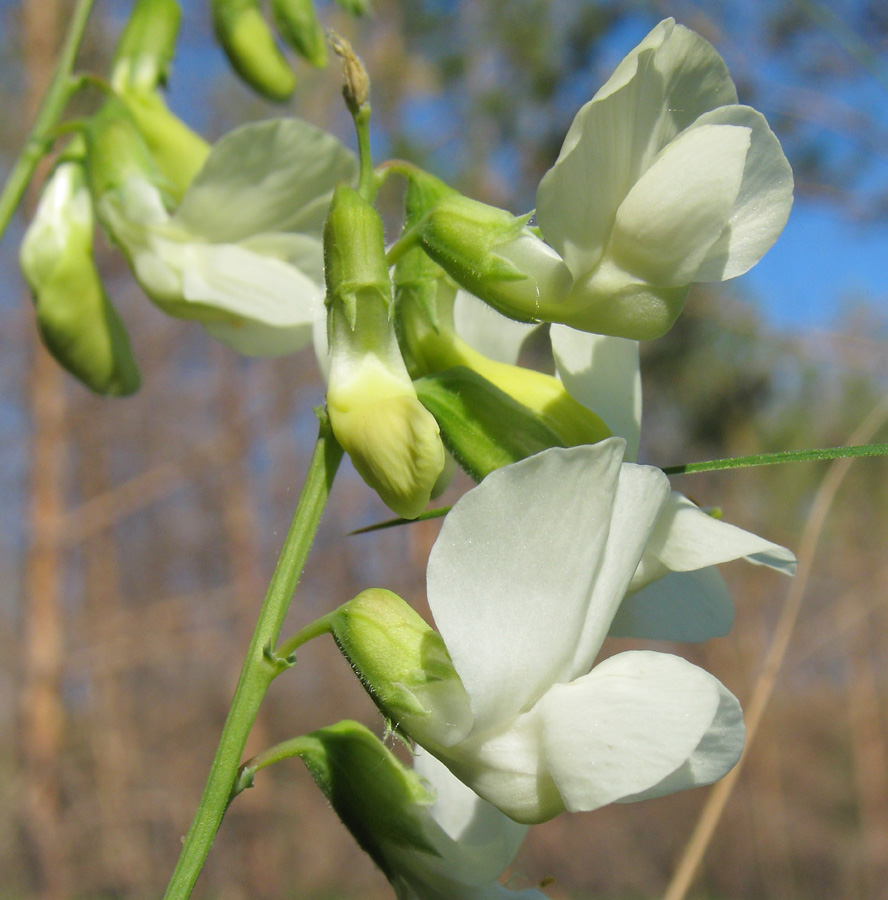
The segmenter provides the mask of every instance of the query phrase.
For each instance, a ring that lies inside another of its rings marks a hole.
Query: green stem
[[[330,616],[324,616],[311,623],[281,643],[278,648],[278,656],[285,658],[291,658],[297,649],[309,641],[321,635],[331,633]]]
[[[315,745],[316,741],[304,736],[300,736],[277,744],[256,755],[241,766],[231,796],[231,800],[244,790],[252,786],[256,772],[273,764],[296,756],[300,756]]]
[[[72,79],[71,75],[94,0],[78,0],[72,15],[54,74],[23,148],[12,168],[0,196],[0,240],[4,234],[38,164],[51,147],[55,136],[54,130],[71,96],[78,90],[80,83],[78,79]]]
[[[870,444],[857,446],[843,446],[831,448],[822,448],[799,451],[786,451],[707,461],[662,468],[663,472],[668,475],[685,474],[796,462],[826,460],[854,457],[879,456],[888,454],[888,444]]]
[[[371,204],[374,200],[378,189],[377,177],[373,166],[370,145],[370,135],[369,126],[371,110],[369,104],[365,103],[353,116],[357,135],[359,154],[359,174],[358,193]]]
[[[184,842],[182,852],[165,895],[165,900],[185,900],[191,892],[215,837],[237,778],[239,766],[247,739],[261,703],[271,682],[290,663],[286,658],[274,652],[282,624],[301,574],[323,512],[343,451],[333,437],[326,422],[322,422],[318,439],[300,499],[263,603],[201,801]]]

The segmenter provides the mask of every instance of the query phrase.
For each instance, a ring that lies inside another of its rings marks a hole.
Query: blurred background
[[[40,346],[15,259],[24,219],[17,219],[0,251],[0,900],[139,899],[162,892],[202,788],[260,600],[295,503],[317,429],[311,407],[324,398],[313,355],[246,361],[211,341],[198,326],[168,319],[146,302],[113,249],[98,248],[109,291],[126,320],[143,374],[143,390],[128,400],[97,399],[55,366]],[[645,461],[660,465],[768,451],[887,439],[885,401],[888,351],[888,6],[881,0],[771,0],[767,2],[587,2],[572,0],[375,0],[376,16],[357,25],[329,3],[318,4],[325,22],[351,38],[373,78],[374,158],[409,157],[479,199],[525,212],[574,115],[631,47],[662,17],[670,14],[714,42],[732,69],[742,101],[762,109],[782,141],[796,174],[797,200],[784,235],[757,270],[732,283],[697,288],[671,334],[644,347]],[[888,462],[858,460],[831,496],[823,486],[831,464],[811,463],[675,478],[676,486],[703,505],[719,505],[728,520],[798,550],[812,515],[832,496],[794,622],[786,579],[740,562],[724,568],[736,598],[737,622],[729,638],[674,649],[715,673],[745,703],[753,694],[779,626],[790,638],[775,690],[689,895],[720,900],[879,900],[888,896]],[[229,811],[196,892],[201,898],[385,898],[392,890],[352,842],[298,761],[267,769]],[[511,887],[545,884],[552,899],[662,897],[708,797],[707,789],[560,819],[533,829],[508,878]],[[288,620],[285,635],[369,586],[388,586],[424,610],[424,566],[439,525],[433,522],[355,537],[346,532],[390,516],[345,464]],[[336,69],[300,72],[295,99],[279,108],[260,101],[235,80],[210,35],[206,0],[184,0],[185,17],[169,95],[172,109],[211,139],[247,119],[295,113],[353,143]],[[0,0],[0,166],[5,173],[21,146],[71,7],[65,0]],[[247,751],[352,716],[382,733],[382,721],[332,644],[319,639],[303,649],[297,669],[274,683]],[[84,68],[102,73],[130,5],[120,0],[98,2],[82,56]],[[542,339],[528,347],[527,362],[545,367]]]

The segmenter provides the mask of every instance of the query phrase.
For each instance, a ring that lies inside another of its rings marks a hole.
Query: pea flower
[[[323,316],[324,297],[322,228],[334,185],[355,175],[355,158],[335,138],[298,120],[273,120],[240,127],[218,142],[172,214],[167,211],[164,180],[127,112],[111,101],[90,123],[87,134],[90,185],[99,219],[127,257],[138,282],[152,301],[171,316],[199,321],[212,336],[247,355],[276,355],[293,352],[311,342],[314,322]]]
[[[475,795],[434,758],[420,751],[415,757],[413,771],[405,767],[377,738],[357,722],[343,721],[291,742],[345,825],[393,885],[399,900],[546,900],[536,889],[514,892],[496,883],[515,855],[527,830]]]
[[[444,763],[460,780],[519,823],[541,822],[567,810],[591,810],[612,802],[639,800],[714,781],[726,773],[740,756],[744,731],[739,703],[714,677],[674,655],[649,651],[626,651],[592,666],[648,547],[659,554],[662,545],[670,546],[672,564],[684,564],[694,548],[669,540],[668,520],[660,520],[670,494],[667,477],[657,469],[623,462],[624,441],[614,437],[594,445],[550,450],[495,471],[454,505],[431,552],[427,576],[428,601],[441,637],[390,598],[381,628],[374,608],[385,601],[379,592],[367,592],[331,617],[331,630],[377,704],[396,726]],[[437,642],[442,640],[452,662],[451,675]],[[388,684],[385,667],[396,673]]]
[[[792,174],[779,143],[760,113],[737,103],[736,90],[723,60],[711,45],[695,33],[666,18],[620,64],[612,76],[576,116],[558,158],[538,188],[536,213],[541,237],[522,219],[457,195],[445,197],[417,230],[416,239],[462,286],[512,318],[563,323],[581,330],[636,339],[657,338],[669,329],[680,312],[691,282],[728,280],[750,269],[773,244],[786,222],[792,201]]]

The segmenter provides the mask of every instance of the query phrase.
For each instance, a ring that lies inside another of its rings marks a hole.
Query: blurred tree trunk
[[[64,738],[65,716],[61,695],[62,625],[58,526],[63,509],[63,485],[66,437],[64,375],[36,338],[35,334],[28,388],[28,403],[31,413],[31,466],[29,507],[30,543],[25,566],[22,654],[23,688],[21,695],[22,825],[39,873],[39,895],[47,900],[59,900],[70,892],[70,871],[62,818],[60,763]],[[25,0],[23,7],[23,41],[28,84],[27,111],[31,121],[52,74],[59,33],[60,0]],[[35,198],[32,190],[29,198],[32,206]]]

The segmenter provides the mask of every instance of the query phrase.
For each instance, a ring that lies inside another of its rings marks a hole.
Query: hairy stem
[[[237,779],[239,766],[250,731],[268,687],[276,676],[289,665],[289,661],[274,651],[284,619],[313,541],[342,455],[342,449],[334,439],[327,423],[323,422],[300,499],[262,606],[218,747],[199,806],[185,840],[181,855],[166,892],[164,900],[185,900],[190,894],[211,847]]]

